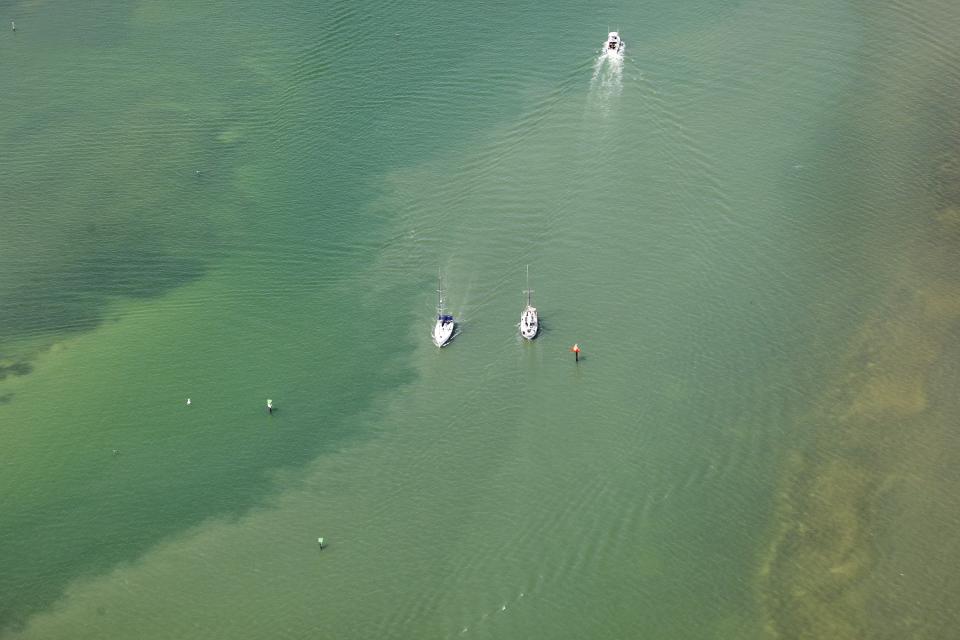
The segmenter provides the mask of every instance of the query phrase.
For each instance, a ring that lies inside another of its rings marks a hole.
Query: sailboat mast
[[[442,276],[438,271],[438,287],[437,291],[438,295],[437,311],[438,317],[442,314],[443,307],[442,294]]]
[[[531,306],[531,291],[529,285],[529,265],[526,265],[526,290],[525,292],[527,296],[527,307]]]

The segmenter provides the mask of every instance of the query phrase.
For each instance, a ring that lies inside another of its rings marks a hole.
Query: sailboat
[[[529,265],[527,265],[526,273],[527,277],[527,289],[525,290],[526,298],[526,305],[521,315],[520,325],[520,331],[523,338],[530,340],[535,338],[539,329],[538,315],[537,310],[531,303],[531,295],[532,291],[529,287]]]
[[[438,291],[437,316],[435,325],[433,329],[432,337],[435,344],[439,347],[443,347],[452,339],[454,331],[455,324],[453,316],[445,313],[442,284],[442,278],[438,273]]]

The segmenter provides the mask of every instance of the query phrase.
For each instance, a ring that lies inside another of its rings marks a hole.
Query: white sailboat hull
[[[445,308],[443,294],[442,277],[438,272],[437,305],[437,310],[436,321],[432,333],[432,338],[437,347],[444,347],[452,338],[454,333],[455,323],[453,316],[445,313]]]
[[[521,314],[520,326],[520,330],[522,337],[528,340],[534,339],[538,333],[539,327],[538,316],[536,308],[528,305]]]
[[[433,342],[439,347],[443,347],[452,339],[454,331],[455,323],[451,321],[444,322],[438,319],[434,326],[432,334]]]

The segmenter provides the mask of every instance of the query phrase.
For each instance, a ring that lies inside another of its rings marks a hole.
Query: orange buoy
[[[580,348],[578,344],[574,344],[569,350],[575,353],[575,361],[579,362],[579,358]]]

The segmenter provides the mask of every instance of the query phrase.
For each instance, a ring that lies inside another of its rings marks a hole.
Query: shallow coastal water
[[[957,525],[955,454],[957,319],[958,119],[950,113],[960,89],[959,12],[951,3],[692,3],[521,5],[156,3],[19,2],[9,7],[18,29],[0,36],[0,217],[0,637],[674,638],[949,637],[957,588],[936,548]],[[441,268],[460,334],[442,351],[430,344],[436,271]],[[544,330],[531,344],[516,335],[527,263]],[[628,47],[622,61],[597,57],[607,28],[620,28]],[[585,350],[578,365],[567,349],[576,341]]]

